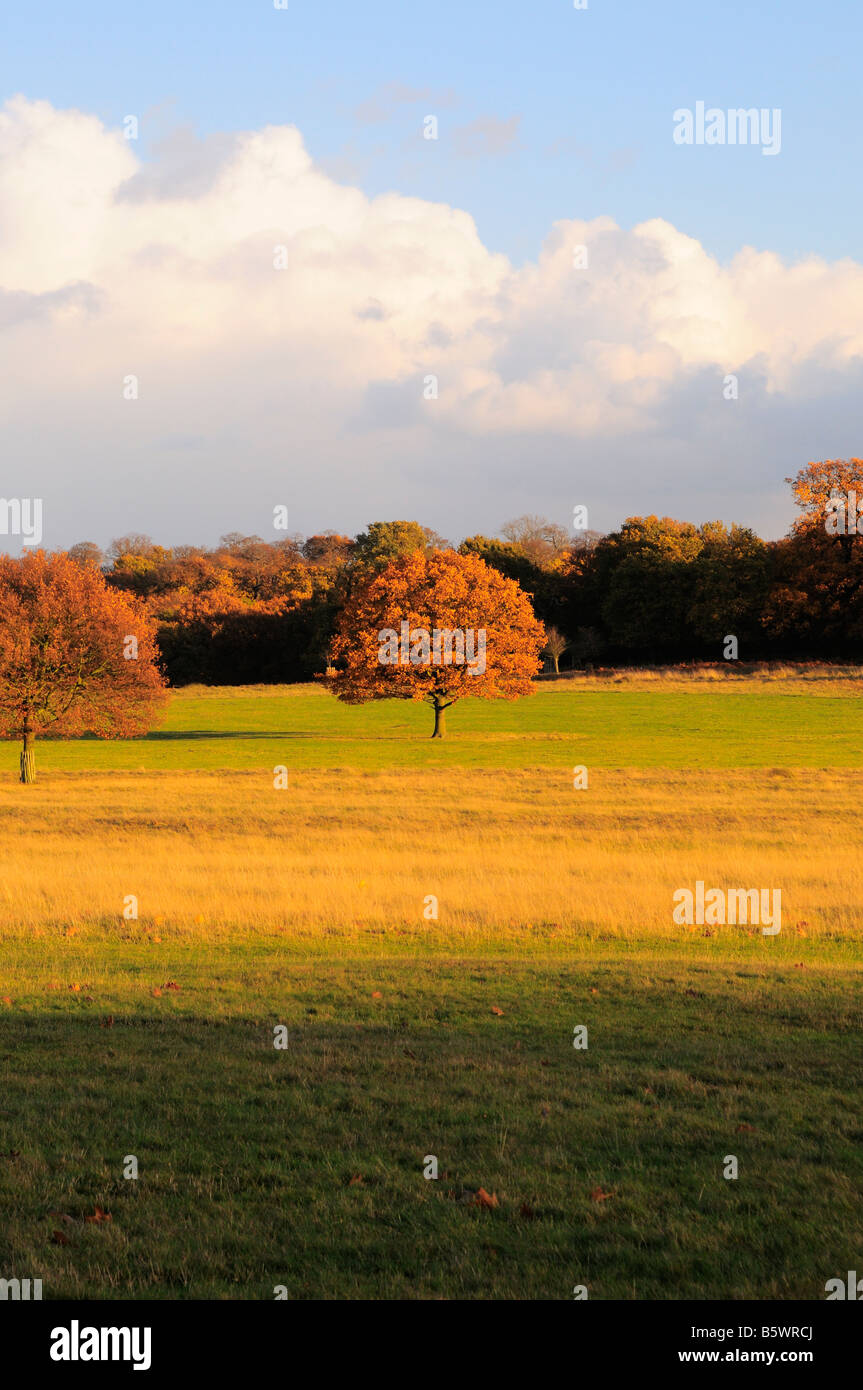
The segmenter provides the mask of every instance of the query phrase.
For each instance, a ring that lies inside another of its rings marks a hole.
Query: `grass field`
[[[428,709],[400,703],[346,709],[317,688],[179,692],[162,731],[134,743],[39,743],[37,785],[17,786],[15,746],[0,745],[0,1277],[43,1278],[45,1298],[272,1298],[279,1284],[294,1298],[569,1298],[578,1283],[594,1298],[823,1298],[826,1279],[861,1266],[861,960],[863,725],[859,673],[787,671],[781,680],[635,677],[548,682],[519,704],[455,706],[446,743],[431,744]],[[700,878],[715,886],[781,886],[783,932],[766,938],[757,927],[675,927],[670,895]],[[573,766],[589,767],[589,789],[573,789]],[[738,1180],[722,1177],[727,1154],[738,1157]],[[573,1048],[575,1026],[588,1027],[588,1050]],[[423,1178],[426,1155],[438,1157],[439,1179]],[[123,1178],[125,1156],[137,1156],[139,1179]],[[288,1027],[288,1049],[273,1048],[275,1026]],[[276,765],[288,767],[288,788],[273,787]],[[138,919],[122,916],[127,896],[138,898]],[[429,894],[438,899],[438,919],[423,916]]]

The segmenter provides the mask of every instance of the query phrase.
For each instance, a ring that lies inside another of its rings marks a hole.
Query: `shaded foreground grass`
[[[825,1280],[858,1264],[861,1246],[860,974],[847,965],[819,961],[739,960],[732,946],[710,943],[689,958],[640,946],[621,961],[613,944],[583,960],[290,961],[247,944],[213,946],[202,955],[130,944],[116,947],[101,978],[66,978],[89,962],[72,958],[56,979],[35,946],[15,949],[0,1043],[0,1193],[6,1210],[0,1264],[6,1276],[42,1277],[47,1298],[269,1298],[283,1284],[292,1298],[571,1298],[574,1284],[587,1284],[591,1298],[823,1298]],[[140,1163],[139,1180],[123,1180],[123,1159],[133,1153]],[[572,1048],[574,1025],[588,1025],[588,1051]],[[440,1161],[438,1182],[421,1176],[429,1153]],[[289,1028],[287,1051],[272,1047],[276,1023]],[[738,1181],[721,1176],[728,1153],[739,1158]],[[483,1210],[472,1195],[483,1186],[498,1206]],[[112,1220],[86,1222],[99,1206]],[[180,988],[151,995],[172,979]]]

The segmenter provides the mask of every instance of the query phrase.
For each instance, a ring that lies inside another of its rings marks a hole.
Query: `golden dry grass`
[[[807,662],[761,662],[753,663],[720,661],[713,663],[702,662],[657,667],[606,668],[598,667],[591,671],[564,672],[558,677],[543,675],[537,683],[541,690],[559,691],[619,689],[699,692],[705,690],[759,693],[768,690],[789,694],[832,697],[863,697],[863,666]]]
[[[859,941],[863,889],[863,772],[845,771],[750,770],[701,772],[592,771],[589,790],[575,791],[568,775],[542,771],[292,772],[288,790],[275,790],[268,772],[57,775],[31,788],[0,784],[0,931],[7,940],[40,932],[50,939],[70,931],[82,938],[124,935],[209,940],[264,931],[306,948],[429,952],[464,947],[563,951],[581,939],[612,936],[682,940],[687,931],[671,923],[672,892],[702,879],[710,886],[782,888],[783,942],[796,935]],[[123,920],[123,901],[131,893],[139,899],[139,921]],[[439,920],[425,921],[422,907],[428,894],[439,898]],[[743,938],[749,929],[728,926],[717,932]]]

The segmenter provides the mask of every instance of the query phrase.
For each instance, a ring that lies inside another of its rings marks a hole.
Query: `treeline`
[[[503,527],[500,537],[470,536],[456,548],[474,555],[520,583],[549,632],[548,660],[562,669],[603,664],[652,664],[721,658],[728,635],[736,637],[741,660],[798,659],[858,660],[863,636],[863,540],[828,521],[837,499],[858,490],[863,510],[863,462],[856,459],[811,464],[790,481],[801,515],[787,538],[767,543],[746,527],[711,521],[699,526],[665,517],[631,517],[613,534],[572,533],[542,518],[525,516]],[[324,670],[338,614],[355,589],[392,561],[417,549],[449,549],[448,541],[414,521],[376,522],[356,538],[328,532],[306,538],[294,535],[268,542],[257,536],[226,535],[215,549],[186,546],[165,549],[145,536],[130,535],[114,541],[105,556],[89,541],[72,547],[69,554],[81,564],[100,566],[110,584],[136,594],[156,621],[163,665],[172,685],[308,681]]]

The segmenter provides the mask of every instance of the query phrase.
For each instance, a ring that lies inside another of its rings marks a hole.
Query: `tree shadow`
[[[285,731],[281,730],[263,731],[237,731],[205,730],[161,731],[151,731],[145,735],[143,741],[162,741],[196,739],[248,739],[318,737],[326,737],[316,731]]]

